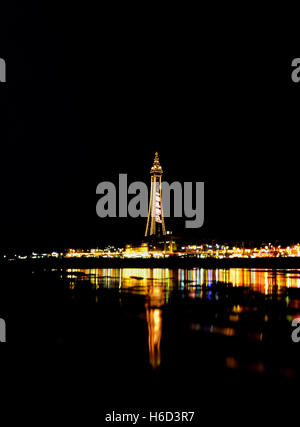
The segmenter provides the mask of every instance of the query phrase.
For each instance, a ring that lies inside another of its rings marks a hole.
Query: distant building
[[[139,245],[135,244],[135,245],[130,244],[126,244],[124,254],[125,257],[147,257],[149,253],[149,247],[148,243],[142,243]]]

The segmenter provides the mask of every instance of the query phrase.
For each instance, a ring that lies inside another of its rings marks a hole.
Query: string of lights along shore
[[[159,237],[166,234],[162,203],[162,195],[161,180],[163,172],[159,159],[158,153],[156,151],[153,165],[150,170],[151,180],[151,185],[148,215],[145,236],[155,236]]]

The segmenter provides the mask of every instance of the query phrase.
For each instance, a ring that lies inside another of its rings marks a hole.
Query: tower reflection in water
[[[162,308],[165,303],[165,293],[169,288],[169,269],[123,269],[121,270],[119,287],[123,290],[127,290],[131,292],[145,295],[145,303],[146,317],[148,329],[148,340],[149,362],[153,369],[155,369],[161,365],[161,353],[162,323]]]
[[[155,369],[160,365],[161,361],[161,353],[160,346],[162,334],[162,306],[164,302],[163,299],[162,284],[154,285],[149,288],[145,306],[146,308],[146,315],[148,326],[148,335],[149,357],[149,362],[151,366]]]
[[[148,334],[149,356],[149,362],[151,366],[155,369],[160,365],[161,361],[161,353],[160,346],[162,331],[162,310],[158,308],[148,308],[146,305],[146,309],[148,328]]]
[[[165,303],[165,293],[169,288],[169,269],[121,269],[119,287],[124,290],[145,295],[145,306],[148,329],[148,338],[149,362],[153,369],[156,369],[161,363],[161,353],[162,323],[162,307]]]
[[[163,327],[163,307],[170,302],[169,299],[171,295],[179,295],[192,299],[198,299],[204,301],[217,301],[222,297],[228,306],[223,314],[223,323],[218,322],[218,312],[215,313],[215,323],[209,318],[191,324],[192,330],[201,330],[206,332],[233,335],[238,331],[239,321],[242,314],[249,315],[250,311],[248,302],[253,303],[253,292],[264,295],[267,301],[269,296],[274,295],[284,301],[287,308],[295,311],[287,313],[289,322],[300,310],[300,299],[296,296],[286,296],[285,291],[290,288],[300,288],[300,269],[240,269],[236,268],[226,269],[173,269],[152,268],[131,269],[126,268],[122,269],[67,269],[70,289],[74,289],[77,281],[89,280],[96,291],[102,288],[118,290],[122,294],[142,295],[145,299],[145,315],[147,323],[148,335],[149,363],[155,369],[160,366],[163,355],[161,355],[161,347]],[[241,287],[252,291],[248,294],[244,293],[238,304],[230,303],[231,299],[226,298],[235,287]],[[258,304],[252,311],[261,309]],[[267,313],[263,312],[264,318],[268,319]],[[262,336],[260,328],[256,335]],[[217,284],[218,288],[212,288]]]
[[[73,269],[68,270],[68,273],[83,273],[82,279],[87,276],[90,280],[96,290],[101,287],[108,288],[119,288],[119,292],[127,292],[133,294],[145,295],[145,307],[148,330],[148,340],[149,362],[154,370],[161,364],[161,349],[160,347],[162,335],[162,306],[167,302],[170,289],[170,283],[173,283],[173,278],[169,269],[135,269],[125,268],[123,269],[89,269],[85,270]],[[68,275],[71,279],[72,274]]]

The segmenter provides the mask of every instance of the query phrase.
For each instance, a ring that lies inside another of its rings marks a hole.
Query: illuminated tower
[[[166,234],[163,212],[162,202],[161,183],[161,179],[163,172],[162,168],[159,161],[158,153],[156,151],[154,162],[152,167],[150,171],[151,179],[151,187],[149,203],[149,207],[147,223],[146,227],[145,236],[155,236],[159,237]]]

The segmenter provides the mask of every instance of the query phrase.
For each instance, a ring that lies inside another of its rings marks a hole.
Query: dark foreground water
[[[201,342],[206,345],[211,341],[219,359],[217,364],[232,369],[243,369],[265,374],[269,373],[292,377],[297,375],[297,366],[287,350],[287,357],[276,361],[276,355],[263,354],[259,351],[264,345],[275,346],[283,345],[291,350],[297,345],[291,339],[292,328],[291,323],[294,318],[300,318],[300,270],[236,269],[194,269],[190,270],[148,269],[69,269],[60,276],[67,280],[72,300],[80,304],[81,291],[89,287],[93,294],[90,304],[100,311],[106,303],[114,311],[119,307],[121,317],[119,327],[123,329],[124,323],[128,322],[128,329],[124,334],[134,338],[144,352],[142,358],[154,369],[175,361],[180,364],[179,354],[185,360],[193,360],[195,356],[195,348],[189,353],[189,347],[198,347],[202,357],[208,349],[202,347]],[[63,342],[71,338],[66,335],[59,338]],[[93,333],[97,333],[93,324]]]
[[[61,269],[29,268],[6,276],[7,287],[13,290],[13,312],[7,316],[15,326],[8,328],[8,338],[12,344],[19,345],[18,354],[27,355],[34,364],[45,360],[40,371],[43,385],[52,380],[52,372],[60,372],[56,380],[57,390],[65,394],[70,385],[75,388],[80,385],[73,398],[81,400],[83,390],[92,394],[91,400],[96,399],[98,405],[143,407],[156,405],[200,407],[204,412],[221,406],[233,412],[239,406],[269,411],[266,401],[279,402],[277,410],[284,410],[298,390],[300,355],[300,344],[292,341],[292,320],[300,316],[300,270],[294,269],[164,269],[160,268],[130,269]],[[92,393],[91,381],[99,392]],[[14,316],[23,321],[13,322]],[[100,403],[99,393],[105,394]],[[38,349],[34,354],[32,348]]]

